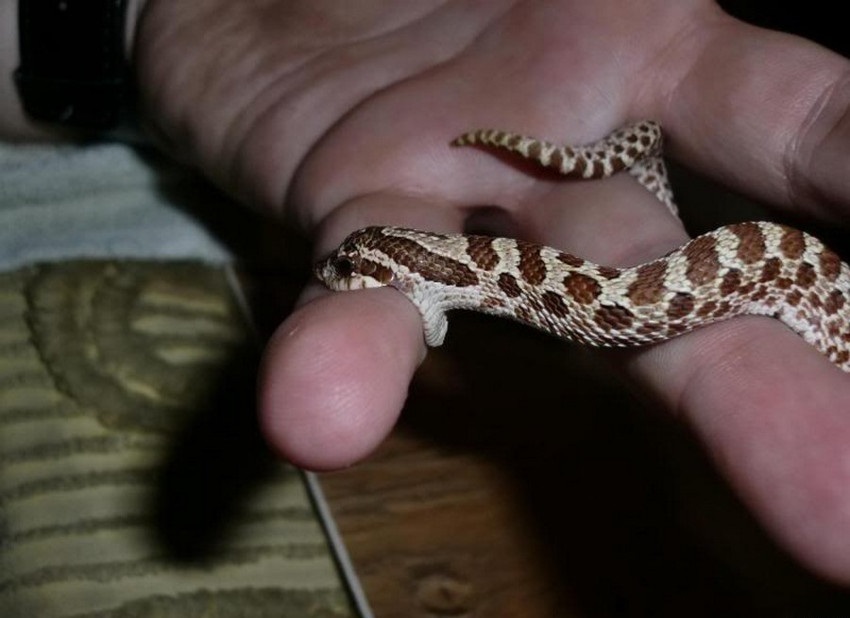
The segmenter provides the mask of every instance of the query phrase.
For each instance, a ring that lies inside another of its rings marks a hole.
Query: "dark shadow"
[[[850,56],[850,38],[847,37],[844,4],[827,0],[809,0],[808,2],[767,0],[719,0],[719,4],[727,11],[738,18],[761,27],[793,33],[815,41],[845,56]]]
[[[255,384],[258,355],[253,346],[247,346],[235,354],[217,375],[210,376],[214,386],[206,403],[190,416],[191,421],[173,438],[170,457],[162,467],[154,509],[156,532],[171,558],[187,562],[201,562],[213,558],[228,538],[230,530],[240,509],[259,486],[271,480],[273,471],[279,475],[279,466],[264,443],[256,421]]]
[[[310,271],[309,243],[280,220],[239,203],[213,185],[196,171],[165,157],[157,150],[140,147],[136,150],[156,174],[158,192],[167,203],[189,215],[215,239],[226,247],[238,263],[274,268],[294,274]]]

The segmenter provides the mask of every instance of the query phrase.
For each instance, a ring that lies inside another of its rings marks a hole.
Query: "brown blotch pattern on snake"
[[[566,275],[563,281],[564,288],[567,294],[580,304],[587,305],[593,303],[599,295],[601,291],[601,286],[596,280],[586,275],[579,273],[571,273]]]
[[[710,236],[701,236],[691,241],[682,249],[682,253],[687,259],[686,277],[696,286],[700,286],[715,280],[717,276],[720,266],[716,250],[717,240]]]
[[[512,298],[518,297],[523,293],[516,278],[512,275],[508,273],[501,273],[498,278],[497,283],[499,287],[507,297]]]
[[[637,271],[637,275],[635,279],[629,287],[627,294],[630,300],[636,305],[646,305],[659,302],[663,296],[666,290],[665,286],[667,270],[667,264],[660,260],[659,260],[640,266]]]
[[[758,225],[750,222],[729,225],[727,229],[738,237],[737,258],[746,264],[754,264],[762,260],[766,250],[765,239]]]
[[[571,254],[563,252],[558,252],[556,258],[561,262],[571,267],[575,268],[579,268],[585,264],[585,260]]]
[[[631,311],[620,305],[602,305],[597,310],[593,320],[603,328],[622,329],[632,328],[635,318]]]
[[[695,304],[695,299],[691,294],[684,292],[678,292],[669,300],[669,307],[667,311],[667,317],[672,321],[678,320],[688,315],[693,311]]]
[[[742,284],[742,274],[740,270],[736,269],[729,269],[724,275],[721,281],[719,290],[722,296],[728,296],[738,291]]]
[[[493,248],[493,239],[485,236],[471,236],[468,241],[466,252],[476,265],[483,270],[488,271],[492,271],[499,263],[501,258],[498,252]]]
[[[804,262],[799,265],[796,275],[795,283],[802,288],[809,288],[814,284],[817,278],[817,274],[814,266],[806,262]]]
[[[824,248],[819,257],[819,266],[821,274],[829,281],[835,281],[839,274],[841,269],[841,259],[835,252],[827,248]]]
[[[789,227],[783,226],[783,231],[779,246],[784,256],[789,259],[795,260],[801,257],[805,249],[805,239],[801,231]]]
[[[546,276],[548,269],[541,255],[541,247],[524,241],[517,241],[517,247],[519,254],[519,259],[518,270],[523,280],[532,285],[538,285],[543,282]]]

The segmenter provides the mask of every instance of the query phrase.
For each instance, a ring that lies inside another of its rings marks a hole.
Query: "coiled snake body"
[[[601,266],[556,249],[514,239],[455,234],[441,234],[394,227],[369,227],[352,233],[335,252],[316,266],[316,276],[334,291],[388,286],[398,289],[412,301],[422,316],[426,344],[440,346],[447,331],[447,310],[468,309],[511,318],[569,340],[597,346],[641,346],[666,340],[702,326],[742,314],[771,316],[785,323],[842,369],[850,372],[850,268],[816,238],[790,227],[767,222],[747,222],[725,226],[698,237],[658,260],[626,269]],[[455,140],[456,145],[479,143],[505,148],[573,177],[598,178],[626,169],[675,213],[675,208],[660,153],[661,132],[657,124],[646,121],[619,130],[597,143],[582,147],[563,147],[501,131],[475,131]]]

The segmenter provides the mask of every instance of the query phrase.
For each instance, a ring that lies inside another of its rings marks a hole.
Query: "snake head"
[[[338,249],[315,265],[314,274],[325,286],[334,291],[343,291],[383,287],[391,285],[393,281],[393,273],[389,268],[380,262],[380,255],[374,251],[375,234],[379,233],[379,228],[366,228],[353,233],[342,243]]]

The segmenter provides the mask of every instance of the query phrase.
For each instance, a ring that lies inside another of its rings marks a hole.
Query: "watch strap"
[[[20,65],[14,76],[26,114],[37,120],[83,128],[104,130],[115,127],[120,120],[129,80],[124,48],[126,0],[19,0],[19,25]]]

